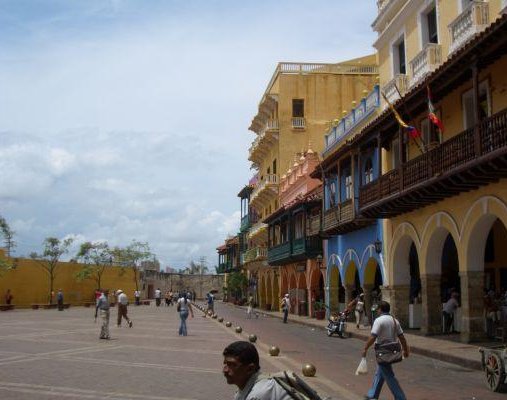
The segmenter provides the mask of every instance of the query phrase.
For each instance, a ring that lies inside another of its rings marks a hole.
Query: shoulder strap
[[[397,333],[396,335],[397,327],[396,321],[394,317],[394,316],[391,315],[391,316],[393,320],[393,341],[396,341],[398,337]]]

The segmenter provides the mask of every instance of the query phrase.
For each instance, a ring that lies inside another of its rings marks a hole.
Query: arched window
[[[364,175],[364,180],[365,184],[367,184],[373,181],[373,163],[371,158],[368,158],[365,164]]]

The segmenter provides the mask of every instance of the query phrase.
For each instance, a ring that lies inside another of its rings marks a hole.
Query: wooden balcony
[[[356,217],[356,213],[354,212],[353,205],[351,200],[347,200],[340,204],[325,211],[324,213],[322,230],[327,235],[344,234],[361,228],[374,222],[374,221],[360,217]]]
[[[313,258],[320,254],[322,255],[322,239],[318,236],[309,236],[300,238],[269,248],[268,253],[268,263],[271,265],[282,265]]]
[[[244,263],[252,262],[254,261],[265,260],[267,256],[267,249],[264,247],[255,247],[251,249],[250,249],[244,253]]]
[[[249,229],[251,225],[250,216],[247,214],[241,218],[240,232],[244,232]]]
[[[321,228],[321,219],[320,215],[316,215],[309,218],[308,221],[307,236],[311,236],[320,234]]]
[[[430,151],[403,164],[399,169],[393,170],[383,175],[378,179],[361,188],[359,195],[359,209],[361,214],[366,217],[375,218],[391,217],[418,209],[455,195],[472,190],[498,180],[507,176],[507,109],[504,110],[482,121],[473,128],[464,131]]]

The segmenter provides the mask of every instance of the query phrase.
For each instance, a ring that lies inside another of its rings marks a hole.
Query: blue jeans
[[[188,310],[184,310],[186,311],[180,311],[180,317],[181,323],[180,321],[179,335],[182,336],[187,336],[187,332],[186,321],[188,317],[189,313]]]
[[[284,308],[286,309],[283,309],[283,322],[286,323],[287,323],[288,313],[289,313],[288,308]]]
[[[395,400],[406,400],[405,395],[398,382],[393,372],[392,365],[388,364],[377,364],[377,368],[373,379],[373,383],[371,388],[368,392],[367,396],[371,399],[378,399],[383,385],[385,380],[393,395]]]

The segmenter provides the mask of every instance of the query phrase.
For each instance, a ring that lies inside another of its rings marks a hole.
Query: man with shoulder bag
[[[377,366],[372,385],[364,399],[378,399],[383,385],[385,381],[396,400],[406,400],[406,397],[395,376],[392,368],[392,364],[402,361],[403,357],[406,358],[409,356],[409,348],[401,327],[399,323],[390,313],[390,304],[385,301],[380,301],[378,309],[381,315],[376,318],[373,324],[370,337],[366,343],[361,357],[366,357],[367,350],[374,344]]]

